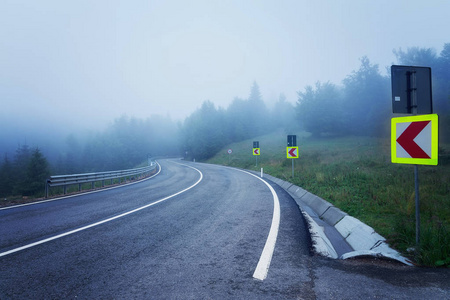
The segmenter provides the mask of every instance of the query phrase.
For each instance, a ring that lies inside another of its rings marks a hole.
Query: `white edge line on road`
[[[256,268],[253,274],[253,278],[261,280],[264,280],[267,276],[270,265],[275,247],[276,242],[279,229],[280,219],[280,208],[279,199],[275,191],[270,184],[261,178],[251,173],[241,170],[235,169],[251,175],[257,178],[266,184],[266,185],[270,190],[273,196],[274,206],[272,221],[269,233],[264,247]]]
[[[0,210],[4,210],[16,208],[26,206],[34,205],[42,203],[50,202],[69,198],[80,196],[101,192],[126,186],[139,183],[150,179],[156,176],[161,172],[161,167],[160,165],[157,161],[156,163],[159,167],[159,169],[157,173],[149,177],[140,180],[125,184],[96,190],[92,191],[79,193],[72,195],[64,196],[56,198],[45,200],[22,204],[0,208]]]
[[[201,182],[203,178],[203,175],[201,171],[191,166],[186,165],[178,163],[179,164],[193,169],[197,171],[200,175],[199,180],[189,187],[180,191],[176,193],[161,199],[146,205],[119,215],[91,224],[80,228],[57,235],[49,238],[45,239],[10,250],[2,253],[0,253],[0,257],[4,256],[23,250],[57,239],[79,232],[88,229],[117,219],[131,214],[149,207],[169,199],[174,197],[187,191],[193,188]]]

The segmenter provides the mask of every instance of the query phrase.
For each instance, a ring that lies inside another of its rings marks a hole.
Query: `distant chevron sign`
[[[298,158],[299,156],[298,151],[298,147],[287,147],[287,151],[286,149],[287,154],[287,158]]]
[[[428,165],[437,165],[438,155],[438,115],[434,114],[423,115],[408,117],[393,118],[391,121],[391,159],[393,163],[417,164]]]

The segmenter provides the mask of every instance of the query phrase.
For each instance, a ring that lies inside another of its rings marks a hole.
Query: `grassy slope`
[[[332,203],[344,211],[366,223],[388,239],[391,245],[404,252],[415,244],[414,172],[412,165],[392,164],[390,160],[390,138],[351,137],[324,139],[312,139],[307,133],[297,133],[297,141],[301,158],[295,160],[295,173],[293,179],[291,160],[286,159],[286,134],[280,132],[234,144],[225,148],[208,162],[256,170],[263,168],[265,173],[284,179],[302,187]],[[450,145],[441,145],[439,166],[419,166],[421,213],[421,255],[416,258],[418,262],[428,265],[441,264],[450,265]],[[260,141],[261,154],[258,158],[258,165],[256,168],[256,158],[252,154],[252,140]],[[229,147],[234,151],[231,155],[226,154]]]

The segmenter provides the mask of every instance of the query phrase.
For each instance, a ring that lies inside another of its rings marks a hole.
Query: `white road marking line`
[[[157,204],[174,197],[187,191],[193,188],[201,182],[203,178],[203,175],[201,171],[193,167],[183,164],[179,164],[186,166],[195,170],[200,174],[199,180],[189,187],[183,190],[171,195],[141,207],[130,211],[92,224],[61,234],[45,239],[26,245],[1,253],[0,252],[0,257],[4,256],[23,250],[45,243],[54,240],[85,230],[114,220],[131,214]]]
[[[270,265],[275,247],[276,242],[279,229],[280,219],[280,208],[279,199],[275,191],[270,184],[261,178],[251,173],[242,170],[236,169],[238,170],[251,175],[257,178],[266,184],[266,185],[270,190],[272,194],[274,203],[274,207],[272,221],[270,230],[264,247],[256,268],[253,274],[254,279],[264,280],[267,276]]]
[[[158,175],[161,171],[161,167],[157,161],[156,164],[158,164],[159,168],[158,172],[155,174],[149,177],[140,180],[125,184],[112,187],[106,188],[101,189],[88,192],[84,192],[72,195],[65,196],[51,199],[22,204],[11,206],[0,208],[0,210],[4,210],[16,208],[26,206],[34,205],[42,203],[55,201],[74,197],[81,196],[94,193],[101,192],[126,186],[139,183],[150,179]]]

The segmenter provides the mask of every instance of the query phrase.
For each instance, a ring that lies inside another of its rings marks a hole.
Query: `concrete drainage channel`
[[[301,188],[290,183],[266,174],[263,176],[277,184],[289,193],[296,201],[309,224],[309,227],[314,249],[318,254],[332,258],[339,259],[344,259],[361,256],[370,256],[386,258],[395,260],[410,266],[413,266],[412,262],[393,249],[389,247],[384,237],[376,233],[374,229],[355,218],[347,214],[321,198]]]

